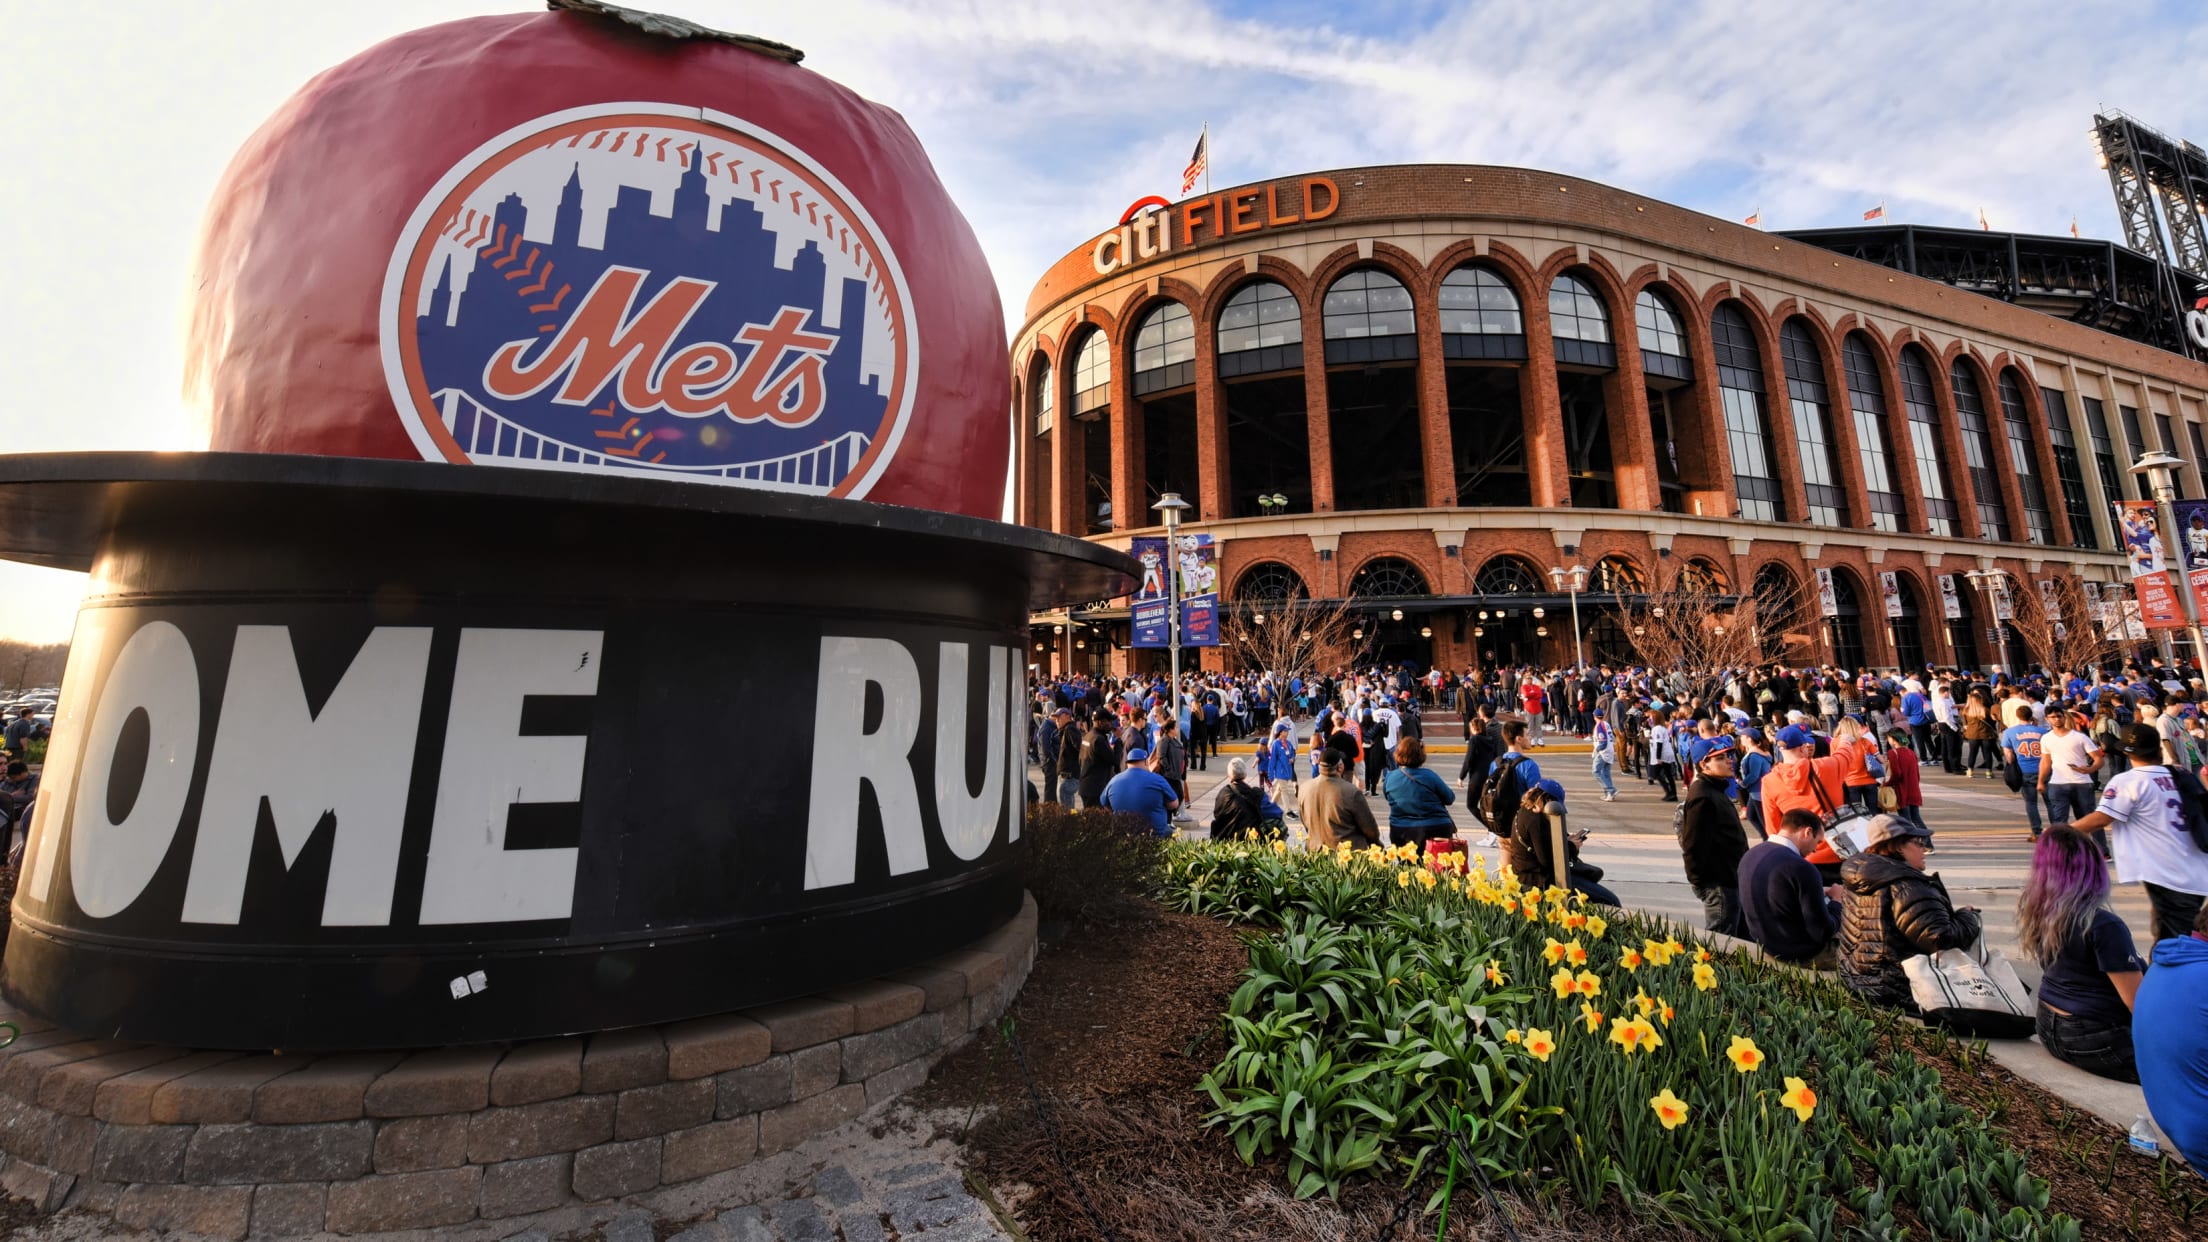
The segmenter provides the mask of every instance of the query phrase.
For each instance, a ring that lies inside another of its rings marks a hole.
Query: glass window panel
[[[1137,331],[1134,352],[1134,370],[1138,374],[1194,360],[1194,332],[1191,314],[1185,306],[1174,301],[1159,307],[1146,315]]]
[[[2011,460],[2024,500],[2028,538],[2033,543],[2050,545],[2054,542],[2051,516],[2043,484],[2038,474],[2028,412],[2014,369],[2004,369],[1999,379],[1998,388],[2010,449]]]
[[[1488,335],[1522,335],[1524,331],[1521,309],[1515,293],[1499,275],[1485,268],[1468,266],[1455,269],[1444,278],[1439,293],[1440,330],[1444,333]]]
[[[1030,401],[1034,412],[1035,434],[1040,435],[1048,433],[1053,423],[1054,388],[1051,369],[1046,364],[1037,370],[1031,390]]]
[[[1843,372],[1848,387],[1852,420],[1860,460],[1872,509],[1872,527],[1881,531],[1898,532],[1903,508],[1891,465],[1892,452],[1882,388],[1875,359],[1867,340],[1859,333],[1850,334],[1843,344]]]
[[[1325,339],[1346,339],[1416,334],[1411,299],[1407,289],[1389,273],[1366,269],[1348,273],[1331,285],[1322,302],[1322,322]]]
[[[1107,405],[1109,401],[1108,388],[1110,368],[1109,345],[1102,331],[1092,331],[1084,340],[1076,356],[1075,371],[1075,412],[1081,412]]]
[[[1964,361],[1958,358],[1951,368],[1950,381],[1958,416],[1959,426],[1981,530],[1988,538],[2004,542],[2009,540],[2010,534],[1994,459],[1994,452],[1984,404],[1973,373]]]
[[[1782,327],[1780,344],[1811,523],[1832,526],[1846,526],[1848,516],[1845,493],[1833,454],[1834,437],[1831,429],[1829,395],[1816,345],[1800,319],[1791,319]]]
[[[2080,457],[2065,393],[2051,388],[2041,387],[2042,403],[2046,413],[2052,449],[2072,539],[2075,546],[2089,550],[2098,548],[2098,539],[2092,516],[2092,507],[2086,487]]]
[[[1220,315],[1217,336],[1217,351],[1222,354],[1301,344],[1301,324],[1300,311],[1292,293],[1278,282],[1260,281],[1242,287],[1229,300]]]
[[[1947,484],[1946,468],[1939,444],[1937,407],[1931,372],[1920,349],[1910,345],[1901,351],[1899,369],[1905,410],[1910,426],[1911,450],[1920,487],[1926,501],[1927,533],[1942,536],[1956,535],[1957,508]]]
[[[1635,312],[1640,348],[1645,351],[1680,357],[1688,355],[1683,332],[1677,314],[1663,297],[1652,290],[1644,290],[1637,296]]]
[[[1720,394],[1741,516],[1752,520],[1779,521],[1778,488],[1769,448],[1770,432],[1763,401],[1763,378],[1760,356],[1752,329],[1742,312],[1730,303],[1719,306],[1712,316],[1712,340],[1719,359]]]
[[[1584,281],[1569,274],[1556,277],[1549,294],[1552,336],[1561,339],[1572,339],[1601,344],[1611,340],[1607,315],[1601,301]]]

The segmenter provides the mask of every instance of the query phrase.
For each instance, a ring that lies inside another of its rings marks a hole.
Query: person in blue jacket
[[[2155,1123],[2193,1169],[2208,1178],[2208,907],[2202,909],[2189,936],[2161,940],[2153,946],[2152,965],[2138,988],[2133,1010],[2133,1038],[2138,1078]]]
[[[1286,817],[1296,818],[1298,779],[1296,769],[1296,752],[1294,724],[1283,716],[1273,722],[1267,744],[1258,755],[1258,775],[1266,783],[1269,796],[1282,808]]]
[[[1390,841],[1395,845],[1452,837],[1456,829],[1447,809],[1454,801],[1454,792],[1440,775],[1425,767],[1426,749],[1418,737],[1402,737],[1394,753],[1396,766],[1385,771],[1382,791],[1390,809]]]

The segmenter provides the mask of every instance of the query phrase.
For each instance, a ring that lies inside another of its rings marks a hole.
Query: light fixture
[[[1361,626],[1353,630],[1353,638],[1357,640],[1362,640],[1364,636],[1364,630]]]
[[[1722,639],[1726,633],[1726,627],[1722,625],[1716,625],[1714,629],[1715,636]]]
[[[1532,616],[1537,620],[1542,619],[1545,615],[1545,609],[1541,607],[1537,606],[1532,609]]]
[[[1484,637],[1485,633],[1485,626],[1475,626],[1473,633],[1476,638]]]
[[[1301,639],[1307,641],[1311,639],[1312,635],[1310,631],[1307,630],[1302,632]]]
[[[1266,620],[1266,615],[1261,612],[1253,614],[1253,622],[1258,625],[1263,625]]]
[[[1632,631],[1637,638],[1645,635],[1645,627],[1636,625]]]
[[[1420,632],[1421,638],[1428,639],[1432,637],[1433,632],[1430,626],[1422,626]]]
[[[1045,644],[1038,643],[1034,645],[1036,651],[1041,652],[1045,650]]]
[[[1064,628],[1063,624],[1053,625],[1053,634],[1061,634],[1064,632]]]
[[[1401,608],[1391,610],[1391,620],[1399,622],[1402,620],[1404,615]]]
[[[1653,616],[1660,619],[1664,614],[1664,608],[1660,605],[1656,605],[1651,611]]]
[[[1545,638],[1548,634],[1547,626],[1538,626],[1536,631],[1537,636]]]
[[[1489,618],[1489,613],[1483,609],[1478,614],[1479,620],[1484,621]]]
[[[1077,639],[1076,645],[1077,649],[1086,649],[1086,643],[1085,639]]]

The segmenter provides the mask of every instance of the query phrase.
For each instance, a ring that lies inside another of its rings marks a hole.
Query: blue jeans
[[[2040,789],[2035,779],[2027,778],[2020,791],[2025,808],[2031,835],[2036,840],[2042,831],[2042,819],[2040,805]]]
[[[2097,805],[2096,788],[2090,780],[2073,783],[2049,783],[2044,790],[2049,822],[2064,826],[2093,811]]]
[[[1595,760],[1593,766],[1594,776],[1607,795],[1614,795],[1616,791],[1612,776],[1612,765],[1609,761]]]

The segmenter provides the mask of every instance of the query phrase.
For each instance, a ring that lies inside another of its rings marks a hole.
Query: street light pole
[[[1583,565],[1575,565],[1568,570],[1562,567],[1552,567],[1549,572],[1558,589],[1567,591],[1570,597],[1574,635],[1575,667],[1583,670],[1585,666],[1577,598],[1585,586],[1589,570]]]
[[[1181,687],[1179,682],[1181,635],[1179,609],[1177,535],[1182,513],[1191,507],[1177,492],[1163,493],[1153,508],[1161,513],[1166,533],[1167,545],[1165,560],[1169,612],[1170,708],[1174,721],[1180,718]]]
[[[2006,632],[1999,616],[1999,599],[1996,590],[2006,576],[2002,572],[1983,569],[1966,570],[1965,577],[1985,594],[1987,601],[1987,614],[1990,621],[1989,631],[1995,636],[1992,667],[1996,676],[2005,672]]]
[[[2175,592],[2180,600],[2197,663],[2208,664],[2208,644],[2204,644],[2201,622],[2191,589],[2190,571],[2185,562],[2184,548],[2176,528],[2173,503],[2176,498],[2174,470],[2184,464],[2181,459],[2164,450],[2154,450],[2144,455],[2129,468],[2131,473],[2148,475],[2157,507],[2158,520],[2173,572]]]

